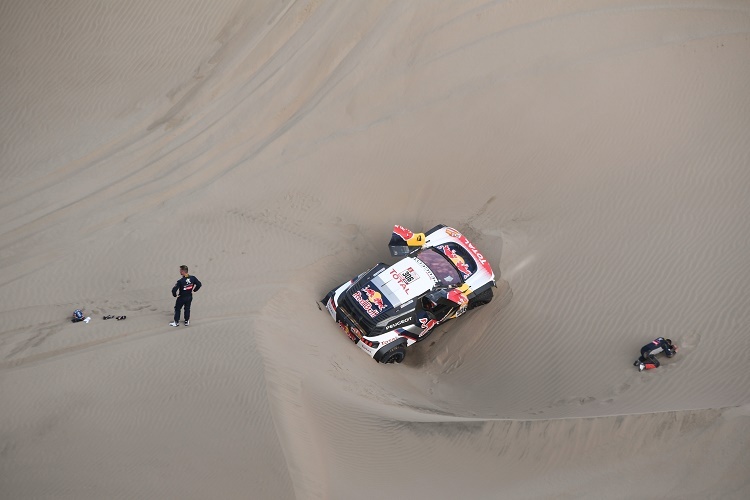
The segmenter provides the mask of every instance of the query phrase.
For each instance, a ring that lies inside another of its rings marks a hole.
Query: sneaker
[[[189,320],[185,320],[184,323],[185,326],[189,326],[190,322]]]
[[[643,371],[645,368],[645,364],[643,363],[639,363],[638,369],[639,367],[639,372]]]
[[[169,323],[169,326],[176,327],[180,326],[179,325],[178,323],[173,321],[174,322]]]

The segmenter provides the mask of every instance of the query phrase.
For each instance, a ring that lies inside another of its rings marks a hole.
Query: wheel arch
[[[373,359],[379,363],[382,359],[385,353],[389,351],[395,347],[402,345],[406,348],[407,346],[407,341],[404,337],[400,337],[396,340],[388,343],[379,348],[377,352],[374,354]]]

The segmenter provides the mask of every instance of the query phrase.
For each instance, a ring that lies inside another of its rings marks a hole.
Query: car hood
[[[419,260],[408,257],[385,269],[370,280],[351,288],[351,296],[372,319],[393,308],[419,297],[432,288],[437,282],[434,276],[427,266]]]

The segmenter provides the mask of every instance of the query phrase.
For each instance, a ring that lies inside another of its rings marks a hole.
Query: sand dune
[[[5,2],[0,5],[0,235],[0,401],[0,490],[7,498],[633,498],[747,498],[750,494],[750,257],[750,65],[750,7],[745,1],[499,2],[249,2],[240,0],[107,4],[74,0],[62,3]],[[439,222],[459,228],[488,256],[500,280],[495,300],[411,347],[403,365],[379,366],[352,346],[315,302],[330,289],[376,262],[391,262],[386,246],[393,223],[424,231]],[[191,327],[168,328],[174,302],[169,293],[183,263],[205,283],[195,300]],[[674,339],[681,351],[657,370],[640,373],[631,366],[641,346],[659,335]],[[74,308],[85,308],[93,322],[74,325],[67,320]],[[104,314],[127,315],[125,321],[101,320]]]

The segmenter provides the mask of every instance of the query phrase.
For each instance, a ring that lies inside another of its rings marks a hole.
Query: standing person
[[[172,289],[172,295],[177,298],[175,305],[174,321],[168,325],[175,327],[179,326],[180,312],[184,306],[184,324],[188,327],[190,320],[190,311],[192,299],[192,294],[200,289],[202,285],[196,276],[190,276],[188,272],[188,266],[181,264],[180,269],[181,277]]]
[[[666,339],[662,337],[659,337],[641,348],[641,356],[635,361],[634,365],[639,367],[639,371],[643,371],[645,369],[654,369],[660,366],[660,363],[655,355],[661,352],[665,353],[667,357],[671,358],[675,354],[677,347],[672,343],[671,339]]]

